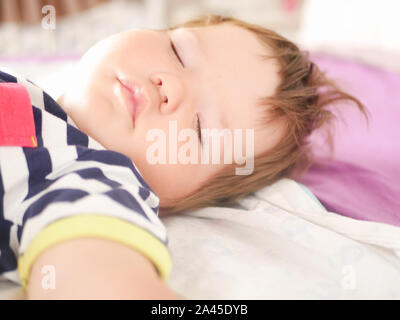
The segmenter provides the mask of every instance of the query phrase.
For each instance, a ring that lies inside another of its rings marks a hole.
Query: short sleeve
[[[171,266],[171,261],[167,246],[166,230],[157,216],[158,208],[158,199],[150,189],[140,183],[139,174],[134,168],[129,159],[123,155],[109,150],[86,150],[78,153],[77,158],[57,170],[50,173],[42,183],[46,184],[46,188],[26,200],[21,208],[20,240],[18,264],[18,271],[22,285],[26,287],[31,268],[36,258],[46,249],[60,242],[81,237],[95,237],[118,242],[137,250],[143,254],[154,264],[162,279],[167,279]],[[38,186],[32,184],[33,189]]]

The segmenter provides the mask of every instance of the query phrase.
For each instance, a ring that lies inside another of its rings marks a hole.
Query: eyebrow
[[[184,28],[178,28],[173,30],[175,30],[180,29],[189,34],[194,39],[195,39],[198,54],[202,54],[204,57],[204,41],[201,37],[198,32],[192,29],[191,31],[189,28],[182,27]],[[221,109],[221,107],[217,117],[221,130],[222,129],[226,128],[230,129],[226,120],[226,117],[224,117],[225,113]],[[207,119],[206,120],[204,116],[200,118],[203,120],[203,125],[208,122]],[[219,100],[217,95],[216,94],[216,99],[217,105],[219,104]]]
[[[185,32],[189,33],[194,40],[195,38],[196,45],[200,52],[203,54],[202,46],[202,42],[197,32],[193,30],[189,30],[188,28],[184,28],[182,29],[186,31]]]
[[[191,34],[195,39],[196,43],[199,53],[201,53],[204,57],[204,49],[203,51],[204,45],[204,41],[201,37],[198,32],[192,29],[192,30],[187,29],[189,28],[185,28],[185,31]],[[220,125],[220,128],[224,129],[225,128],[230,128],[226,120],[226,117],[224,117],[225,113],[220,109],[220,111],[217,118]],[[219,100],[217,97],[217,103],[218,105]]]
[[[180,32],[183,32],[183,37],[187,39],[189,41],[186,41],[189,45],[190,50],[197,56],[201,58],[200,59],[204,57],[205,55],[203,50],[204,46],[203,42],[199,34],[195,30],[191,30],[188,28],[180,28]],[[198,61],[199,59],[195,59]]]

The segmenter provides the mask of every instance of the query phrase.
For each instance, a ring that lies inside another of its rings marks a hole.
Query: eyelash
[[[201,133],[201,125],[200,121],[199,114],[196,114],[197,121],[196,122],[196,126],[198,137],[200,141],[201,145],[202,144]],[[184,66],[184,65],[175,47],[174,43],[170,40],[170,43],[172,50],[182,66]]]
[[[203,143],[201,137],[201,125],[200,120],[198,112],[196,115],[197,119],[196,124],[197,133],[201,144]]]
[[[175,47],[174,43],[170,40],[170,43],[172,50],[182,66],[184,67],[184,65]]]
[[[201,126],[200,119],[198,114],[196,114],[197,121],[196,122],[196,128],[199,140],[202,145],[201,132]],[[170,40],[170,43],[172,50],[177,58],[181,64],[183,67],[184,65],[175,47],[174,43]]]

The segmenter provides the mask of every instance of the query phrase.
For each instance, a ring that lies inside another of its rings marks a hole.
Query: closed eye
[[[179,61],[182,66],[184,67],[184,64],[181,59],[179,55],[173,42],[173,41],[170,40],[170,44],[173,51],[175,55]]]
[[[201,124],[198,112],[196,115],[196,128],[198,137],[202,146],[203,143],[201,137]]]

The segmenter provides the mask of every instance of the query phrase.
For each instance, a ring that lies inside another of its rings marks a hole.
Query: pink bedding
[[[334,160],[321,160],[311,167],[310,171],[299,181],[308,187],[328,210],[356,219],[376,221],[400,226],[400,74],[395,73],[352,61],[319,54],[310,54],[311,59],[323,70],[327,71],[327,75],[337,80],[341,87],[359,99],[367,108],[370,114],[370,123],[369,128],[355,106],[344,103],[335,107],[341,110],[341,118],[346,121],[337,123],[334,137],[335,147]],[[327,157],[327,149],[322,146],[320,133],[315,133],[311,139],[315,153],[321,158]]]

